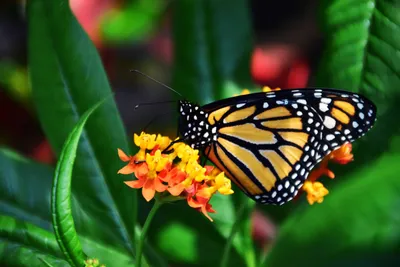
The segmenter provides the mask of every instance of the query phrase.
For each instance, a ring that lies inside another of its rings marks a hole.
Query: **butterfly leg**
[[[171,142],[162,152],[163,154],[167,154],[172,153],[173,150],[172,147],[175,143],[181,142],[185,141],[184,140],[180,138],[178,139],[177,139]]]
[[[211,149],[209,149],[207,153],[207,154],[206,156],[203,149],[202,153],[203,157],[204,157],[202,161],[202,164],[200,165],[205,166],[206,162],[207,164],[208,159]]]

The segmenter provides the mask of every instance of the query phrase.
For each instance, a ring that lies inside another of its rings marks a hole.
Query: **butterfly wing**
[[[248,195],[258,202],[268,204],[283,204],[291,200],[302,186],[310,171],[323,157],[346,142],[350,142],[365,134],[375,121],[376,108],[371,102],[359,95],[337,90],[301,89],[252,94],[218,101],[203,107],[205,111],[209,113],[208,119],[211,124],[217,126],[217,140],[205,149],[205,153],[213,163],[222,170]]]

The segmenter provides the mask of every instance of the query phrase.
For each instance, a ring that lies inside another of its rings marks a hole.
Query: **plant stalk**
[[[147,217],[141,232],[139,242],[137,245],[136,250],[136,262],[135,266],[137,267],[141,267],[141,264],[144,242],[146,238],[149,227],[154,217],[154,216],[163,203],[163,201],[156,198],[154,204],[149,213]]]

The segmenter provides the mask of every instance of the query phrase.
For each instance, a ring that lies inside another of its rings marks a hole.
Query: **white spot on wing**
[[[319,106],[320,111],[325,112],[329,110],[328,105],[324,103],[320,103]]]
[[[334,128],[336,123],[334,119],[333,118],[329,116],[325,116],[324,121],[325,128],[326,126],[329,130],[330,129]]]
[[[326,140],[329,141],[333,140],[335,137],[333,134],[329,134],[326,136]]]
[[[321,102],[327,104],[331,103],[332,100],[329,98],[321,98]]]

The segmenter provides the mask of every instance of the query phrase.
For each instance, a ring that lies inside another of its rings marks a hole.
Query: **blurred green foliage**
[[[167,3],[165,0],[151,0],[153,1],[141,0],[134,1],[132,0],[128,0],[121,6],[111,10],[106,14],[102,20],[101,29],[102,36],[105,42],[118,43],[133,42],[131,41],[137,42],[149,37],[157,27],[160,22],[161,15],[164,13]]]
[[[218,266],[227,258],[227,266],[352,266],[356,265],[371,266],[399,266],[400,220],[398,213],[400,203],[399,128],[397,121],[400,81],[400,3],[395,0],[358,1],[334,0],[321,3],[321,25],[326,36],[326,47],[319,72],[317,86],[335,87],[363,93],[377,104],[379,116],[376,127],[355,145],[355,162],[336,180],[340,180],[322,205],[306,206],[299,201],[290,203],[282,207],[263,207],[264,212],[279,224],[279,236],[266,257],[256,249],[251,238],[251,214],[255,205],[239,192],[230,197],[214,197],[212,205],[219,212],[214,217],[215,223],[209,223],[201,214],[182,203],[165,205],[157,214],[150,230],[144,253],[146,259],[145,266]],[[86,255],[97,258],[108,266],[134,266],[136,241],[141,229],[138,223],[138,209],[148,211],[148,205],[123,183],[122,177],[115,174],[121,165],[116,152],[117,147],[129,152],[126,136],[115,102],[108,100],[91,115],[82,133],[75,137],[75,142],[80,137],[79,145],[72,152],[76,160],[60,161],[61,167],[74,166],[72,175],[66,175],[67,183],[72,181],[72,191],[58,189],[57,193],[64,193],[63,198],[71,198],[71,209],[63,202],[53,202],[54,210],[64,212],[65,220],[52,225],[50,206],[54,169],[26,159],[7,149],[0,149],[0,181],[2,214],[0,218],[0,264],[8,266],[43,266],[45,261],[53,266],[68,266],[66,255],[72,258],[83,251],[70,249],[78,237]],[[29,66],[33,100],[44,131],[58,157],[62,158],[62,147],[71,132],[87,110],[112,93],[97,51],[69,10],[67,0],[30,0],[26,6],[29,29]],[[203,103],[230,96],[246,87],[253,87],[248,70],[253,37],[247,1],[179,0],[171,2],[174,57],[173,85],[188,98]],[[155,24],[164,8],[165,2],[132,1],[102,28],[110,40],[123,40],[140,38]],[[75,225],[78,234],[64,240],[65,248],[59,249],[53,229],[62,225]],[[65,149],[72,149],[67,141]]]
[[[29,86],[28,77],[26,70],[21,66],[20,66],[12,60],[0,60],[0,85],[5,89],[6,93],[19,102],[25,105],[29,106],[31,99],[31,90]]]

